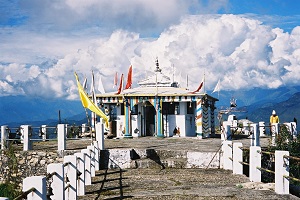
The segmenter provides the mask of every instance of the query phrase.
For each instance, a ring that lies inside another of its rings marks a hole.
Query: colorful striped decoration
[[[211,119],[211,136],[213,136],[214,138],[215,134],[215,121],[214,108],[211,107],[210,111],[211,113],[210,117]]]
[[[199,97],[196,101],[196,130],[197,136],[201,139],[203,138],[202,125],[203,116],[202,115],[202,99],[199,99]]]
[[[206,138],[209,134],[209,116],[208,107],[204,106],[202,108],[203,119],[202,117],[202,128],[203,134]]]

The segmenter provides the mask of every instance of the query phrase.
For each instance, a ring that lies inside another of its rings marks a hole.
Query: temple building
[[[117,137],[141,137],[145,136],[168,137],[176,136],[185,137],[208,137],[215,134],[215,119],[214,115],[216,98],[204,93],[199,92],[204,83],[201,83],[198,89],[192,92],[184,88],[179,87],[178,82],[172,82],[169,77],[163,74],[159,66],[158,60],[156,60],[156,68],[153,75],[139,82],[139,87],[126,89],[122,91],[112,93],[96,94],[98,106],[109,116],[109,131],[112,136]]]

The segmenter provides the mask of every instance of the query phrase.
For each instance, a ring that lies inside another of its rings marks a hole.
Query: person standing
[[[277,116],[275,109],[274,111],[273,109],[272,114],[270,117],[270,121],[271,125],[273,123],[279,123],[279,119],[278,114]]]

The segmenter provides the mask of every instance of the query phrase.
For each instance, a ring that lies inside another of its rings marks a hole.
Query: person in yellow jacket
[[[273,123],[279,123],[279,118],[276,114],[275,109],[274,111],[273,109],[272,114],[270,117],[270,121],[271,125]]]

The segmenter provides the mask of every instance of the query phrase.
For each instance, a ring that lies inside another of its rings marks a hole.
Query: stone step
[[[161,160],[159,159],[153,160],[155,159],[151,159],[147,158],[149,159],[140,159],[132,161],[132,165],[131,163],[132,168],[145,168],[154,169],[175,168],[179,168],[177,169],[185,168],[187,161],[186,159],[182,158],[169,158]]]

